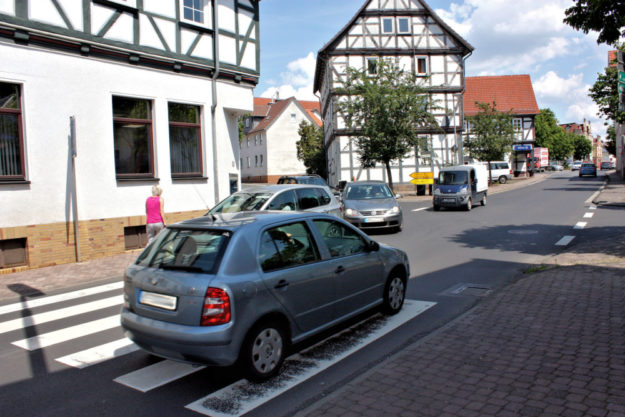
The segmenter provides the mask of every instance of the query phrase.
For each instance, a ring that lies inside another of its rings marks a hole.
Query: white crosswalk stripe
[[[0,315],[6,314],[26,309],[34,308],[88,296],[123,288],[123,281],[113,283],[89,288],[61,294],[15,303],[3,306],[0,306]]]
[[[122,294],[104,299],[69,307],[12,320],[6,321],[0,323],[0,334],[27,327],[38,325],[65,318],[117,305],[121,305],[123,298]]]
[[[196,366],[184,363],[168,360],[164,360],[160,362],[116,378],[114,381],[142,392],[146,392],[181,378],[205,368],[204,366]]]
[[[139,350],[138,346],[134,344],[129,338],[124,338],[109,343],[58,358],[54,360],[69,366],[82,369],[99,363],[125,355]]]
[[[39,349],[96,333],[119,326],[120,322],[120,317],[118,314],[113,316],[73,326],[59,330],[20,340],[12,342],[13,345],[31,351]]]

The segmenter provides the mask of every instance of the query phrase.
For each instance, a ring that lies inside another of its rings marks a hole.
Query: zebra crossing
[[[42,350],[54,346],[56,352],[66,349],[71,350],[54,359],[58,364],[83,371],[94,365],[114,360],[141,350],[127,338],[112,340],[78,351],[71,351],[75,344],[71,342],[77,339],[90,341],[89,337],[120,326],[119,314],[110,315],[110,308],[122,307],[121,282],[0,306],[0,335],[6,335],[11,346],[30,352]],[[214,392],[207,392],[205,396],[188,404],[180,404],[185,408],[201,414],[216,416],[235,416],[244,414],[295,386],[384,335],[432,307],[436,303],[406,299],[406,305],[398,315],[391,317],[376,315],[369,319],[370,323],[360,324],[328,339],[319,344],[330,344],[331,357],[326,353],[318,353],[325,348],[316,345],[286,360],[283,374],[265,390],[254,384],[254,389],[249,389],[250,382],[242,380]],[[140,393],[144,393],[167,386],[205,368],[169,360],[162,360],[115,377],[113,381]],[[21,333],[34,334],[26,329],[35,329],[44,324],[48,331],[21,339],[12,335]],[[337,349],[337,338],[350,339],[345,349]],[[55,329],[55,323],[68,323],[63,319],[73,319],[72,323],[85,321]],[[253,397],[240,396],[239,392],[255,392]],[[233,398],[237,398],[238,403],[233,406]],[[229,408],[224,409],[223,403],[229,404]],[[35,311],[43,308],[48,311],[43,312]],[[106,316],[93,319],[94,315]]]

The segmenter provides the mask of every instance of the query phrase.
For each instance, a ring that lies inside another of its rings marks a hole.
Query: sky
[[[585,119],[591,121],[593,134],[605,137],[606,126],[597,114],[598,108],[588,96],[588,90],[607,66],[609,46],[596,44],[597,33],[586,34],[575,30],[563,23],[564,10],[575,3],[571,0],[428,0],[428,5],[449,25],[476,49],[466,62],[466,76],[530,74],[539,108],[549,108],[554,111],[560,123],[580,123]],[[253,94],[257,97],[273,97],[278,91],[280,98],[296,97],[301,100],[317,100],[313,91],[313,84],[317,52],[341,30],[364,4],[365,0],[262,0],[260,4],[261,46],[261,79]]]

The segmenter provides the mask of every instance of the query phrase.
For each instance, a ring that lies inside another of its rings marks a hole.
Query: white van
[[[433,208],[436,212],[442,207],[462,207],[469,212],[472,208],[474,203],[480,202],[482,206],[485,206],[488,192],[488,170],[486,166],[481,164],[475,164],[473,165],[465,165],[445,167],[440,170],[434,186]]]
[[[493,182],[497,180],[500,184],[504,184],[513,177],[512,170],[509,162],[503,161],[494,161],[490,163],[490,171],[491,177]]]

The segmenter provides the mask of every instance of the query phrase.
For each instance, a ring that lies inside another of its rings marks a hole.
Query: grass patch
[[[541,272],[554,267],[553,265],[543,264],[539,265],[534,265],[523,271],[524,274],[531,274]]]

